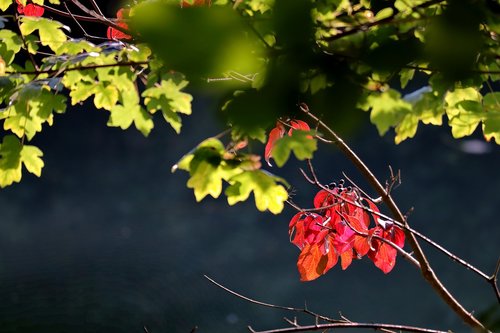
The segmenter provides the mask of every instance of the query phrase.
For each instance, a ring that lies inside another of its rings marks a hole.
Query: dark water
[[[316,282],[300,284],[295,264],[298,253],[288,241],[287,226],[292,210],[278,216],[258,213],[251,203],[229,208],[223,200],[207,200],[198,205],[185,185],[187,178],[182,172],[171,175],[170,166],[201,139],[218,131],[209,112],[198,105],[192,118],[187,119],[183,137],[178,137],[159,119],[150,138],[145,140],[138,132],[105,128],[106,113],[81,109],[56,118],[54,127],[47,129],[36,142],[45,153],[46,165],[41,179],[25,175],[22,183],[0,191],[0,332],[142,332],[145,325],[150,332],[190,332],[195,325],[202,332],[244,332],[249,324],[261,329],[286,326],[281,317],[294,315],[252,305],[223,292],[202,277],[206,274],[229,287],[260,300],[284,305],[303,306],[305,300],[309,307],[326,315],[337,316],[339,311],[353,320],[399,323],[468,332],[423,280],[412,266],[400,259],[395,270],[386,276],[365,260],[356,262],[344,273],[337,267]],[[415,140],[394,147],[389,138],[379,138],[372,126],[360,130],[348,140],[380,177],[387,177],[387,165],[402,169],[404,183],[393,193],[403,210],[415,207],[410,221],[418,228],[490,274],[500,253],[498,208],[500,204],[499,189],[500,148],[491,144],[492,152],[480,155],[465,154],[447,132],[440,129],[421,129]],[[469,309],[479,312],[495,302],[490,288],[481,280],[425,246],[445,283]],[[342,170],[362,182],[349,163],[334,149],[326,148],[319,156],[318,171],[325,181],[339,179]],[[294,169],[289,169],[286,177],[299,188],[294,200],[307,206],[312,192]]]

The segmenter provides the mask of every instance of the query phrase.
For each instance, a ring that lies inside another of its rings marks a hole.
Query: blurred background
[[[230,288],[262,301],[283,305],[303,306],[305,301],[312,310],[335,317],[340,312],[352,320],[399,323],[468,331],[433,292],[413,267],[400,258],[395,269],[387,277],[367,260],[356,261],[346,272],[336,267],[315,282],[301,283],[295,265],[299,251],[288,241],[288,221],[294,213],[289,207],[279,216],[257,212],[252,202],[229,207],[225,201],[209,199],[197,204],[191,191],[186,188],[187,174],[180,172],[171,175],[170,168],[179,158],[207,136],[218,133],[222,128],[215,121],[216,106],[209,97],[195,93],[194,115],[186,118],[182,135],[178,136],[165,124],[159,123],[147,140],[136,130],[123,131],[106,127],[107,114],[84,105],[56,118],[54,127],[46,128],[36,143],[44,151],[46,165],[41,179],[25,174],[21,183],[0,191],[0,327],[3,332],[142,332],[145,325],[150,332],[189,332],[197,325],[199,332],[245,332],[247,324],[260,329],[285,326],[281,317],[294,315],[253,305],[229,295],[203,278],[204,273]],[[488,273],[492,271],[500,251],[498,213],[500,180],[498,176],[499,147],[476,139],[453,140],[447,128],[420,128],[416,138],[395,147],[390,136],[381,138],[365,118],[346,139],[382,180],[388,176],[388,164],[402,172],[402,183],[393,194],[403,210],[415,208],[409,219],[413,226]],[[439,275],[464,304],[478,313],[495,303],[491,289],[486,283],[433,250],[426,247]],[[328,146],[321,146],[315,162],[318,173],[325,182],[340,179],[342,170],[362,185],[362,179],[340,153]],[[286,168],[272,171],[285,176],[295,188],[294,201],[309,206],[316,190],[307,185],[296,169],[299,163],[292,163]],[[255,146],[255,151],[263,151],[263,146]]]

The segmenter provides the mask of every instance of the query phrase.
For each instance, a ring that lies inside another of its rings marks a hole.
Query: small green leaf
[[[76,104],[84,101],[94,94],[96,90],[97,86],[95,83],[91,83],[83,81],[77,83],[71,87],[70,95],[71,99],[71,103],[72,105],[76,105]],[[63,77],[63,81],[64,83],[64,79]]]
[[[411,113],[411,104],[401,99],[400,93],[392,89],[386,91],[381,93],[371,94],[367,99],[367,105],[372,108],[370,116],[371,121],[376,125],[380,135],[384,135],[390,127],[397,126],[407,113]]]
[[[57,21],[44,18],[40,17],[22,16],[21,21],[20,29],[22,34],[26,36],[38,30],[41,44],[49,47],[55,52],[67,41],[67,37],[61,29],[65,26],[63,24]]]
[[[313,131],[294,130],[291,136],[285,136],[281,139],[277,140],[272,150],[272,156],[278,167],[282,167],[289,158],[290,154],[292,151],[298,160],[311,159],[317,148],[317,141],[311,136],[315,133]]]
[[[487,93],[483,98],[483,104],[485,112],[485,117],[483,120],[483,133],[485,137],[488,141],[494,138],[496,143],[500,145],[500,92]]]
[[[8,8],[13,2],[12,0],[0,0],[0,10],[2,11],[6,11]]]
[[[21,37],[12,31],[7,29],[0,29],[0,55],[5,61],[8,66],[13,61],[15,56],[20,50],[23,44]]]
[[[30,85],[26,85],[19,93],[16,99],[14,99],[12,104],[8,107],[6,111],[0,114],[0,119],[5,117],[4,129],[10,130],[19,137],[25,136],[30,141],[36,133],[41,131],[44,123],[52,125],[53,119],[53,112],[62,113],[66,110],[66,98],[62,95],[55,95],[46,87]]]
[[[475,130],[485,115],[483,111],[482,100],[481,94],[475,88],[466,88],[462,89],[456,89],[452,92],[448,92],[445,98],[446,106],[446,113],[448,117],[450,125],[452,129],[452,134],[454,138],[459,138],[471,135]]]
[[[288,198],[288,193],[284,186],[279,184],[280,179],[270,175],[261,170],[255,170],[253,171],[245,171],[230,178],[229,181],[231,185],[226,189],[225,193],[227,196],[229,205],[233,205],[239,202],[247,200],[251,192],[253,192],[256,206],[259,211],[263,211],[268,210],[274,214],[280,213],[284,207],[284,203]]]
[[[40,157],[44,155],[43,154],[40,149],[34,146],[26,145],[22,145],[18,138],[12,135],[8,135],[3,138],[3,142],[0,146],[0,187],[3,188],[21,180],[22,176],[22,164],[24,164],[28,172],[32,173],[39,177],[44,164]]]
[[[396,134],[395,139],[395,143],[398,144],[408,138],[413,138],[417,131],[419,118],[412,114],[407,114],[400,122],[395,128],[395,132]]]
[[[111,85],[104,86],[102,83],[95,86],[95,92],[94,103],[97,108],[102,108],[107,110],[111,110],[115,106],[118,101],[119,94],[117,89],[115,86]]]
[[[56,54],[61,55],[75,55],[79,54],[83,52],[99,52],[100,48],[89,42],[85,40],[71,40],[69,41],[68,41],[63,44],[57,49]]]
[[[191,114],[191,106],[192,96],[181,91],[187,84],[187,81],[182,81],[178,83],[171,79],[167,80],[162,80],[159,85],[147,89],[141,94],[145,99],[146,106],[149,112],[154,113],[159,110],[161,110],[165,119],[178,134],[181,128],[181,119],[177,113]]]
[[[405,88],[409,81],[413,79],[415,73],[415,69],[402,69],[400,72],[400,82],[401,88]]]

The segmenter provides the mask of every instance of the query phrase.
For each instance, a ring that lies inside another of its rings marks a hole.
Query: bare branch
[[[500,270],[500,257],[497,262],[495,270],[491,277],[489,279],[495,292],[497,299],[497,300],[500,304],[500,291],[498,285],[498,277]]]
[[[231,294],[248,302],[261,306],[277,309],[300,313],[304,313],[328,322],[336,323],[340,321],[316,313],[307,309],[307,307],[303,308],[299,308],[284,306],[276,305],[259,301],[240,294],[220,284],[211,278],[206,275],[204,275],[205,278],[218,287]]]
[[[429,333],[449,333],[449,331],[444,331],[424,328],[402,325],[387,324],[371,323],[349,322],[350,323],[341,322],[343,323],[333,323],[313,325],[293,327],[284,328],[261,331],[257,331],[249,327],[250,331],[254,333],[276,333],[297,332],[316,331],[333,329],[338,328],[367,328],[377,330],[388,329],[393,330],[397,330],[406,332]]]
[[[439,279],[431,267],[429,262],[419,244],[415,235],[407,229],[404,228],[407,240],[414,253],[416,258],[420,264],[422,274],[424,278],[456,314],[469,325],[483,331],[488,331],[484,326],[471,312],[467,311],[457,299],[450,293]],[[300,103],[300,109],[314,121],[318,122],[320,127],[326,131],[332,138],[335,144],[357,168],[381,197],[383,201],[391,211],[397,221],[409,228],[409,226],[404,216],[389,193],[384,188],[372,172],[350,147],[327,125],[314,115],[310,113],[308,106],[304,103]]]

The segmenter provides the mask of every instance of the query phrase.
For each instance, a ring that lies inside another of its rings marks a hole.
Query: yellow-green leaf
[[[19,139],[12,135],[8,135],[3,138],[3,140],[0,146],[0,187],[5,187],[10,185],[15,182],[19,182],[22,177],[22,165],[24,165],[29,172],[34,174],[39,177],[44,164],[40,157],[44,155],[43,154],[40,149],[34,146],[24,145],[19,141]]]
[[[229,205],[233,205],[239,202],[247,200],[251,192],[253,192],[256,206],[259,211],[269,210],[271,213],[276,214],[280,213],[284,207],[284,203],[288,197],[288,193],[284,186],[279,184],[279,178],[274,177],[260,170],[255,170],[253,171],[245,171],[236,175],[229,179],[231,186],[226,189],[225,193],[227,196]]]

